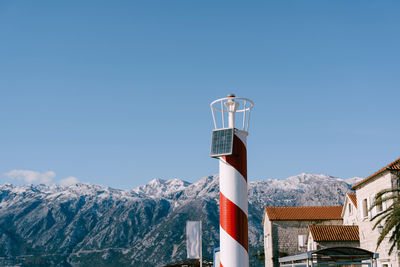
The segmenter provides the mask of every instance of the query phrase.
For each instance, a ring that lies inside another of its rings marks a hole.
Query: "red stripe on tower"
[[[236,134],[234,135],[233,146],[233,154],[230,156],[223,156],[222,159],[226,161],[228,163],[240,173],[242,174],[242,175],[245,179],[247,182],[247,155],[246,146]]]
[[[248,253],[248,233],[247,235],[248,226],[247,215],[237,206],[227,198],[220,192],[220,224],[222,228],[244,248],[245,248]]]

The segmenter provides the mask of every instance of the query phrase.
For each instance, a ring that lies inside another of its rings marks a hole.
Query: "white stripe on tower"
[[[223,266],[248,266],[248,252],[242,246],[238,246],[237,241],[234,239],[228,234],[220,227],[220,237],[221,239],[220,246],[224,247],[227,251],[231,251],[236,253],[230,253],[228,257],[225,257],[223,262]],[[222,260],[221,263],[222,265]]]
[[[233,145],[233,154],[229,156],[224,156],[220,158],[220,251],[221,267],[249,267],[248,252],[248,204],[247,181],[246,143],[246,133],[235,130]]]

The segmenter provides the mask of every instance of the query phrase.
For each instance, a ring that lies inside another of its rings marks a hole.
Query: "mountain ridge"
[[[56,266],[81,266],[110,265],[161,266],[169,262],[186,258],[184,226],[187,220],[203,220],[203,251],[206,258],[211,259],[213,248],[218,246],[219,214],[219,183],[218,174],[204,177],[193,183],[177,179],[166,180],[155,179],[144,185],[130,190],[123,190],[91,184],[57,185],[30,185],[16,186],[9,184],[0,185],[0,257],[16,263],[32,259],[20,255],[32,255],[37,261]],[[310,174],[304,173],[281,180],[273,179],[254,181],[248,183],[249,199],[249,236],[250,256],[262,248],[262,217],[265,206],[318,205],[341,205],[345,195],[350,189],[350,185],[344,179],[320,174]],[[257,266],[257,261],[251,257],[252,266]]]

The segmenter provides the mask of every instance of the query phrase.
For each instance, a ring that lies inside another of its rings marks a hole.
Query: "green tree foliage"
[[[395,187],[397,188],[388,189],[380,191],[376,196],[376,200],[371,206],[370,211],[375,207],[382,207],[383,203],[391,203],[388,207],[371,218],[371,222],[372,221],[376,220],[373,229],[377,228],[379,224],[383,226],[382,231],[378,239],[377,244],[377,249],[386,236],[390,236],[391,248],[390,246],[389,254],[391,254],[395,248],[400,249],[400,187]]]

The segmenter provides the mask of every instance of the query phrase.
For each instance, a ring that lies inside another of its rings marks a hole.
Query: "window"
[[[352,208],[350,202],[348,205],[349,214],[351,215],[352,213]]]
[[[383,211],[383,207],[381,202],[380,204],[376,205],[376,212],[378,213]],[[376,198],[376,201],[381,201],[382,199],[381,195],[380,197]]]
[[[308,236],[304,235],[298,235],[298,250],[302,250],[305,246],[306,248],[306,237]]]
[[[364,218],[368,217],[368,199],[363,199],[362,204],[362,217]]]

